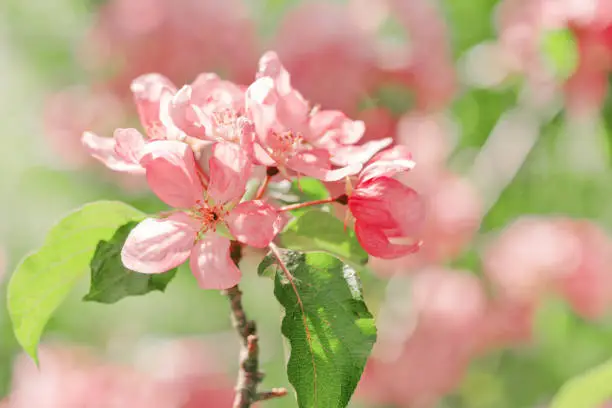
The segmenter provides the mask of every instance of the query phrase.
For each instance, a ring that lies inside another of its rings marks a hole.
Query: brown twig
[[[228,297],[230,303],[232,324],[241,338],[240,365],[235,391],[236,391],[233,408],[250,408],[252,404],[258,401],[262,401],[284,396],[287,392],[284,388],[274,389],[266,392],[258,393],[257,388],[263,379],[264,375],[259,370],[259,347],[256,326],[254,320],[248,320],[242,304],[242,293],[238,286],[235,286],[222,292]],[[237,243],[232,241],[232,246],[230,252],[232,258],[237,265],[241,257],[241,246]]]

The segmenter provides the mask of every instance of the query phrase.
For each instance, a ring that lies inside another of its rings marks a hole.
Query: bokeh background
[[[251,83],[262,51],[276,50],[292,76],[293,84],[314,104],[342,110],[367,124],[366,140],[389,136],[412,149],[418,166],[405,180],[425,197],[429,211],[420,254],[390,262],[372,259],[362,277],[368,304],[378,320],[379,340],[351,407],[410,408],[544,408],[565,380],[612,357],[612,236],[608,230],[612,225],[612,101],[608,87],[612,62],[612,1],[604,0],[150,0],[3,0],[0,4],[0,250],[4,283],[21,257],[40,244],[57,217],[84,203],[100,199],[121,199],[150,212],[163,207],[137,179],[113,174],[87,156],[78,139],[85,129],[109,135],[115,127],[137,126],[129,85],[134,76],[159,71],[180,85],[191,82],[199,72],[215,72],[242,85]],[[228,320],[226,299],[216,292],[199,290],[191,274],[182,269],[166,292],[125,299],[111,306],[80,301],[89,284],[84,280],[49,322],[41,351],[41,373],[19,351],[4,307],[0,308],[0,397],[12,395],[2,408],[153,407],[230,407],[239,346]],[[280,334],[280,309],[272,296],[272,282],[257,277],[253,269],[260,254],[252,253],[245,262],[244,302],[260,327],[265,388],[288,385],[284,370],[285,347]],[[292,397],[260,405],[272,408],[297,406]]]

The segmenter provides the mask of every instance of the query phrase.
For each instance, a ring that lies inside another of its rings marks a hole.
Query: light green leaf
[[[165,291],[167,285],[174,278],[177,268],[172,269],[167,272],[159,274],[145,274],[132,271],[124,266],[121,259],[121,252],[126,239],[133,228],[139,224],[135,220],[120,227],[109,241],[103,240],[99,242],[90,264],[91,268],[91,280],[89,293],[84,297],[84,301],[93,301],[110,304],[119,301],[125,297],[143,295],[152,291]]]
[[[289,340],[291,352],[287,367],[288,379],[297,392],[298,407],[303,408],[342,408],[347,406],[363,372],[364,367],[376,340],[376,329],[373,318],[362,299],[361,286],[354,270],[329,254],[318,252],[306,253],[282,250],[281,258],[291,278],[275,262],[270,254],[259,267],[259,275],[275,274],[275,296],[285,310],[282,326],[282,333]]]
[[[310,201],[326,199],[330,196],[329,192],[323,183],[316,179],[308,177],[301,177],[290,183],[286,182],[277,183],[269,185],[269,192],[270,196],[277,199],[287,205]],[[304,207],[306,208],[297,209],[290,211],[292,215],[297,216],[311,210],[316,207]],[[329,212],[332,207],[328,204],[317,206],[322,210]]]
[[[144,214],[138,210],[121,202],[111,201],[100,201],[85,205],[67,216],[51,229],[42,247],[37,251],[27,256],[18,266],[12,276],[8,285],[7,305],[16,338],[25,351],[36,361],[37,357],[36,349],[45,326],[54,311],[61,303],[79,279],[85,275],[90,261],[100,240],[109,240],[119,227],[129,221],[143,218]]]
[[[578,376],[571,379],[563,385],[553,400],[549,408],[598,408],[609,399],[612,397],[612,359]]]
[[[541,47],[544,54],[555,74],[558,78],[563,80],[568,78],[575,70],[579,61],[578,47],[573,34],[569,29],[562,29],[558,30],[550,31],[544,34]]]
[[[290,249],[308,251],[320,250],[329,252],[347,261],[362,265],[366,264],[368,260],[368,255],[362,248],[356,238],[354,231],[350,228],[345,228],[343,222],[331,214],[326,212],[321,211],[311,210],[291,221],[280,236],[283,246]]]

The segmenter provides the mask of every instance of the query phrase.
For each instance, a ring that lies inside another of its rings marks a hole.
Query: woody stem
[[[277,388],[267,391],[259,393],[256,389],[265,376],[259,370],[259,347],[257,331],[255,322],[247,318],[242,302],[242,292],[237,285],[224,291],[223,294],[227,296],[230,302],[231,318],[233,326],[239,335],[241,340],[240,357],[240,366],[235,391],[235,396],[232,408],[249,408],[256,402],[284,396],[288,392],[283,388]],[[232,241],[231,256],[237,265],[241,257],[241,245]]]
[[[345,193],[341,195],[336,197],[331,197],[324,199],[317,200],[306,202],[289,205],[281,207],[278,211],[283,212],[290,211],[311,206],[325,204],[329,203],[336,202],[345,206],[348,202],[348,197]]]

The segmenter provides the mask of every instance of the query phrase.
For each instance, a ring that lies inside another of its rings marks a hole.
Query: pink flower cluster
[[[262,49],[275,49],[292,75],[294,84],[307,99],[315,101],[326,109],[338,109],[349,115],[360,118],[360,105],[365,101],[378,103],[377,91],[386,85],[412,92],[416,109],[422,111],[440,110],[448,105],[455,93],[455,76],[445,22],[437,7],[426,0],[405,1],[401,0],[351,0],[345,4],[322,1],[297,2],[281,16],[276,32],[269,38],[259,38],[255,29],[258,23],[269,25],[265,16],[258,16],[238,0],[220,2],[216,0],[182,0],[169,3],[159,0],[107,0],[97,9],[92,26],[79,50],[81,66],[91,75],[90,89],[70,88],[50,97],[45,106],[45,123],[52,146],[65,161],[72,165],[83,166],[87,158],[80,154],[78,139],[83,130],[108,131],[125,121],[116,113],[132,115],[129,86],[133,79],[149,72],[158,72],[178,84],[186,83],[202,71],[221,72],[223,77],[239,83],[248,83],[252,77],[252,69]],[[390,21],[396,24],[410,41],[393,41],[379,34]],[[364,118],[379,114],[390,120],[390,126],[395,127],[395,120],[384,106],[363,111]]]
[[[69,345],[47,345],[40,348],[40,367],[36,367],[30,358],[24,355],[18,357],[14,365],[12,385],[10,395],[0,402],[1,408],[79,408],[83,407],[100,408],[190,408],[230,406],[233,399],[233,387],[211,355],[202,352],[202,343],[188,340],[177,340],[155,347],[154,353],[145,349],[137,350],[138,354],[147,353],[141,357],[148,359],[145,368],[134,363],[120,364],[101,360],[88,349]]]
[[[230,258],[231,240],[257,248],[266,248],[285,224],[282,210],[262,199],[267,184],[274,175],[285,178],[304,175],[328,182],[348,180],[345,199],[355,220],[356,235],[367,252],[382,258],[393,258],[415,252],[421,244],[417,236],[423,216],[423,207],[416,192],[395,179],[395,175],[411,170],[414,165],[409,152],[401,146],[388,148],[393,139],[387,138],[359,144],[365,129],[363,122],[350,119],[341,111],[313,108],[292,85],[289,74],[273,51],[262,55],[255,81],[248,86],[237,85],[210,73],[200,74],[193,83],[179,89],[161,74],[147,74],[134,80],[131,87],[146,137],[134,128],[115,130],[113,138],[102,137],[90,132],[83,133],[82,141],[90,153],[112,170],[144,175],[152,191],[174,210],[142,221],[129,235],[122,251],[123,262],[128,268],[143,273],[162,273],[188,260],[201,288],[222,289],[234,286],[240,281],[241,273]],[[257,172],[257,168],[267,169],[261,192],[255,199],[243,200],[250,177]],[[351,175],[356,178],[354,187],[350,182]]]

